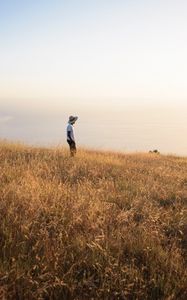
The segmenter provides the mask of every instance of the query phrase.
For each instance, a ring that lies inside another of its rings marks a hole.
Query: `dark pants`
[[[69,143],[70,151],[70,155],[73,156],[76,154],[76,145],[74,141],[67,140],[68,145]]]

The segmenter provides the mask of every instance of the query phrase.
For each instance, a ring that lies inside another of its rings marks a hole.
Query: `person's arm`
[[[73,141],[71,137],[71,131],[68,131],[67,133],[68,137],[71,142]]]

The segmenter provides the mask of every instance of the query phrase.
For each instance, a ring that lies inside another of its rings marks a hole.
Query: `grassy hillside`
[[[115,153],[80,150],[75,158],[70,158],[66,149],[52,149],[32,148],[26,146],[1,142],[0,147],[0,299],[120,299],[140,299],[144,300],[149,299],[187,299],[187,222],[185,209],[187,201],[187,158],[157,155],[158,154],[119,154]]]

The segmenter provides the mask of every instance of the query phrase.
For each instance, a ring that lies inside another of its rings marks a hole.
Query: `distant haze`
[[[1,110],[0,121],[0,134],[1,138],[7,138],[11,140],[23,141],[29,144],[50,146],[55,145],[66,145],[66,124],[71,113],[78,115],[79,119],[75,125],[75,133],[78,146],[82,146],[100,149],[104,149],[122,151],[146,151],[157,149],[163,153],[167,153],[183,155],[187,155],[187,123],[186,119],[187,105],[178,106],[172,105],[149,105],[144,103],[144,105],[126,104],[121,100],[116,101],[116,106],[108,104],[104,107],[101,101],[101,106],[94,104],[79,106],[74,104],[74,109],[65,105],[59,106],[59,109],[48,110],[26,109],[25,107],[19,110],[8,107]]]

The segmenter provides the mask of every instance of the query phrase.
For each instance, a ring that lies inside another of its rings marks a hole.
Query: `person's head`
[[[69,123],[73,125],[77,120],[79,118],[76,116],[70,116],[69,119]]]

